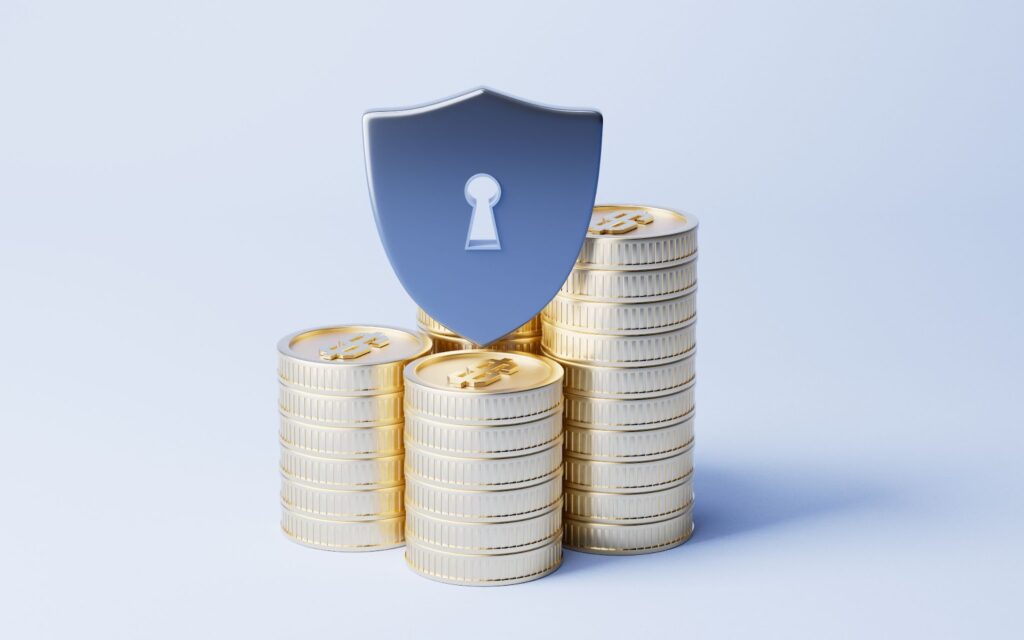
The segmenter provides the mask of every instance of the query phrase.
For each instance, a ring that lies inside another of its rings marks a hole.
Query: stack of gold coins
[[[565,371],[565,547],[594,553],[635,554],[664,550],[682,544],[692,533],[695,317],[697,220],[691,215],[653,207],[631,206],[597,206],[578,261],[562,289],[543,312],[543,353],[563,364]]]
[[[405,369],[406,531],[406,561],[415,572],[432,579],[460,585],[487,586],[511,584],[537,579],[555,570],[562,561],[562,368],[550,359],[528,353],[470,350],[433,354],[410,363]]]
[[[484,345],[477,345],[470,341],[463,338],[435,320],[422,309],[417,309],[417,324],[421,331],[431,338],[435,353],[462,350],[479,349]],[[539,314],[525,324],[486,347],[498,351],[513,352],[523,352],[540,354],[542,335],[541,319]]]
[[[403,369],[406,363],[431,351],[430,339],[404,330],[377,326],[336,326],[302,331],[283,338],[278,345],[279,398],[282,488],[282,530],[294,541],[320,549],[340,551],[367,551],[399,547],[404,541],[403,476]]]

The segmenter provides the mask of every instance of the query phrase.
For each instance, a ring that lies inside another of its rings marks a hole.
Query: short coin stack
[[[404,330],[377,326],[340,326],[301,331],[279,341],[279,395],[282,489],[282,529],[292,540],[312,547],[338,551],[365,551],[399,547],[404,541],[402,404],[404,364],[429,352],[430,339]]]
[[[685,543],[693,529],[692,509],[696,256],[696,219],[690,215],[652,207],[628,206],[597,206],[578,262],[562,289],[543,312],[543,351],[565,368],[565,547],[594,553],[633,554],[658,551]]]
[[[405,369],[406,407],[406,560],[412,569],[425,577],[454,584],[482,586],[513,584],[539,578],[557,569],[562,559],[562,368],[551,360],[534,354],[471,350],[433,354],[410,363]]]
[[[539,314],[525,324],[488,346],[489,349],[507,352],[523,352],[541,354],[541,320]],[[468,341],[435,320],[422,309],[417,309],[417,324],[421,331],[431,338],[434,345],[434,353],[461,350],[477,349],[481,346]]]

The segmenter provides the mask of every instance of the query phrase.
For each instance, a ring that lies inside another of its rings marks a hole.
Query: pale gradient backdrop
[[[1015,2],[948,2],[480,3],[34,2],[0,2],[0,424],[3,431],[0,622],[5,637],[566,638],[1020,637],[1022,421],[1024,170],[1024,10]],[[393,276],[375,233],[364,180],[360,115],[369,108],[421,103],[482,84],[545,103],[600,108],[606,118],[600,202],[636,201],[685,209],[701,217],[696,535],[679,550],[634,559],[567,554],[562,570],[535,583],[500,589],[462,589],[426,581],[405,569],[401,551],[342,556],[289,544],[278,530],[275,342],[288,331],[355,320],[412,326],[414,307]]]

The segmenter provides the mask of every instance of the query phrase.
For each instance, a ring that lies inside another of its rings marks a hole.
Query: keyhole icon
[[[479,173],[469,178],[465,186],[465,196],[467,201],[473,208],[465,246],[465,250],[501,250],[493,209],[501,197],[501,189],[497,180],[489,174]]]

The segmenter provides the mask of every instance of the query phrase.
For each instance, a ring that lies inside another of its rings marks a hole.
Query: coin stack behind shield
[[[403,368],[407,362],[430,352],[430,339],[404,330],[373,326],[340,326],[308,330],[287,336],[279,342],[279,396],[282,490],[282,529],[292,540],[314,548],[338,551],[366,551],[392,548],[404,544],[402,405],[403,401]]]
[[[565,368],[565,547],[604,554],[641,554],[667,549],[686,542],[693,530],[692,505],[696,257],[696,219],[690,215],[652,207],[628,206],[597,206],[578,261],[562,289],[543,312],[543,351]]]
[[[463,338],[440,323],[427,314],[423,309],[417,309],[417,324],[421,331],[431,338],[434,346],[434,353],[461,350],[478,349],[482,347]],[[528,322],[487,347],[492,350],[511,352],[523,352],[541,354],[541,341],[542,331],[540,314]]]
[[[471,586],[507,585],[537,579],[557,569],[562,559],[562,368],[550,359],[531,354],[480,350],[437,353],[410,363],[405,370],[406,398],[406,561],[415,572],[438,581]]]

